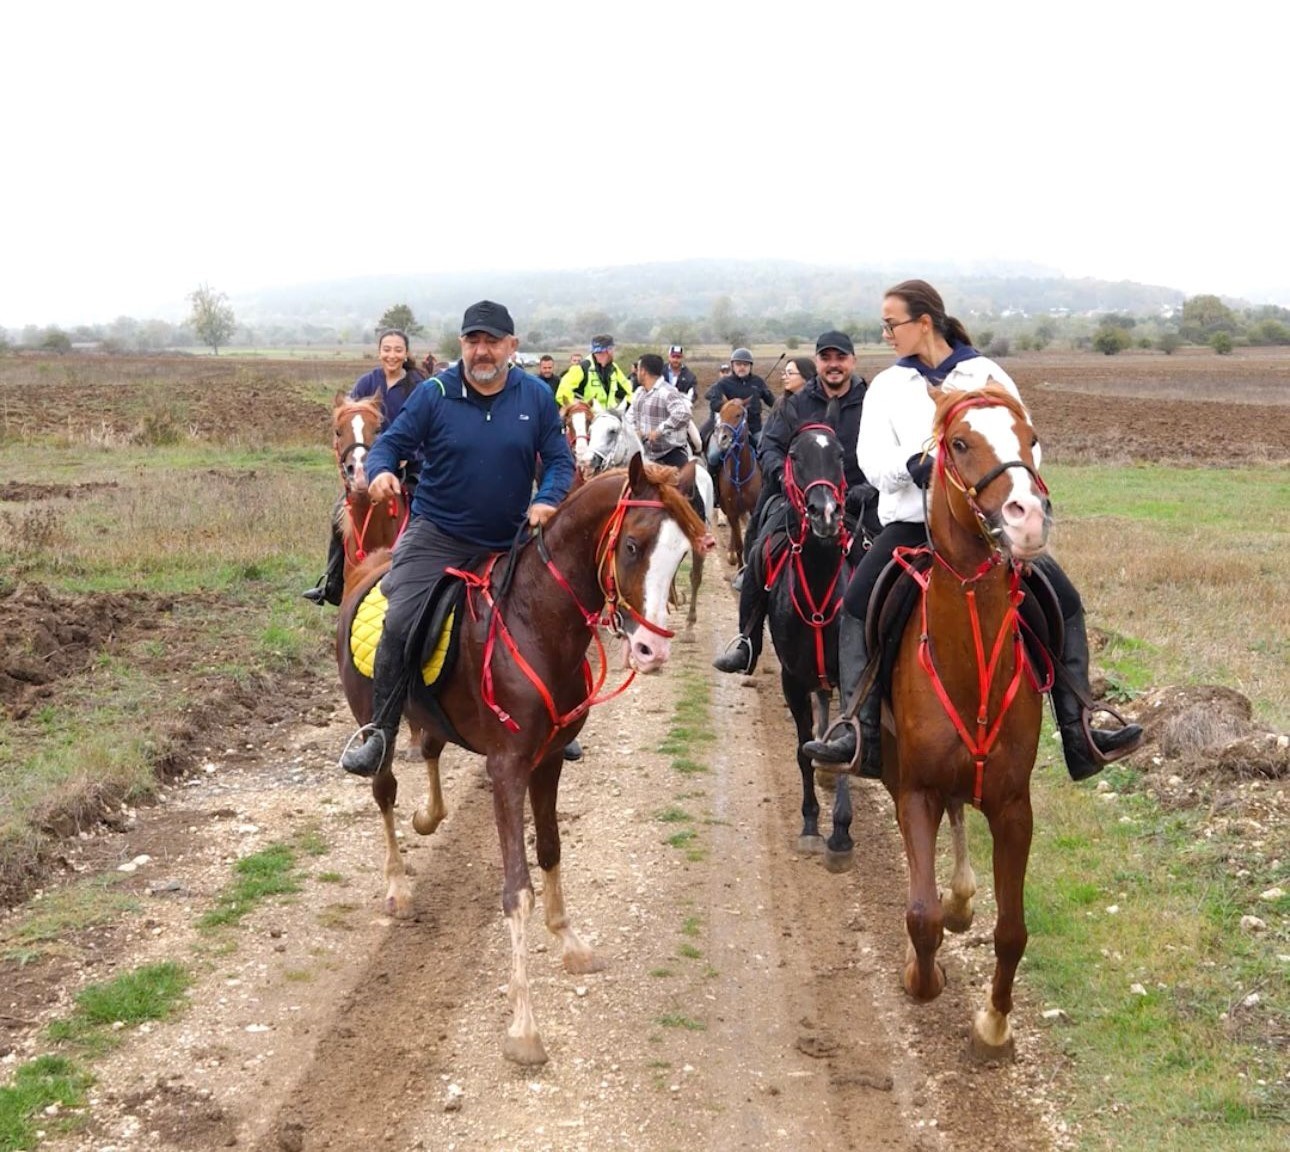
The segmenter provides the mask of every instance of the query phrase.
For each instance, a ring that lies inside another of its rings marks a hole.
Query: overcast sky
[[[265,0],[194,4],[47,0],[6,6],[0,96],[4,174],[0,182],[0,327],[184,314],[184,296],[203,280],[232,296],[260,288],[363,274],[607,265],[703,256],[894,264],[916,276],[923,261],[1030,260],[1061,272],[1252,297],[1290,285],[1290,229],[1286,221],[1287,57],[1290,5],[1232,0],[1220,5],[1085,3],[796,1],[762,5],[686,2],[293,3]]]

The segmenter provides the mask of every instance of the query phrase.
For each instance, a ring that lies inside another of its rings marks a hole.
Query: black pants
[[[646,457],[651,463],[678,468],[683,467],[690,458],[688,448],[681,446],[670,449],[660,456],[651,456],[647,453]]]
[[[381,582],[381,589],[388,602],[380,646],[395,645],[388,650],[390,655],[398,654],[400,660],[410,632],[427,598],[447,567],[466,567],[489,551],[479,545],[452,537],[426,518],[413,518],[395,548],[391,566]]]

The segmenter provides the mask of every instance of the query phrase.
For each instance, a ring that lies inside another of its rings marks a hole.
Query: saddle
[[[405,651],[407,667],[420,669],[420,676],[412,679],[410,691],[420,705],[427,709],[451,742],[472,751],[478,751],[461,737],[438,702],[436,690],[451,677],[459,654],[465,584],[462,579],[445,573],[431,590],[409,634]],[[381,639],[388,602],[379,587],[384,571],[376,573],[359,593],[360,599],[349,632],[349,655],[354,668],[365,677],[372,677],[376,649]]]
[[[877,659],[879,683],[885,696],[889,698],[895,660],[904,631],[919,601],[919,585],[893,558],[882,571],[871,595],[866,614],[866,643],[872,659]],[[1059,663],[1064,639],[1064,622],[1056,593],[1041,570],[1032,566],[1025,570],[1022,583],[1024,594],[1019,610],[1026,659],[1035,682],[1042,684],[1048,680],[1051,665]],[[920,573],[926,572],[933,562],[930,552],[908,558]]]

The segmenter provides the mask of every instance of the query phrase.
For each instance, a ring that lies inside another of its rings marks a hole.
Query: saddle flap
[[[458,579],[445,577],[438,582],[428,597],[410,633],[406,653],[408,661],[421,669],[421,681],[428,689],[447,678],[453,670],[459,646],[461,614],[457,610],[463,600],[464,584]],[[349,647],[351,659],[356,670],[366,677],[372,677],[376,650],[381,638],[388,602],[381,590],[378,577],[362,595],[349,630]]]

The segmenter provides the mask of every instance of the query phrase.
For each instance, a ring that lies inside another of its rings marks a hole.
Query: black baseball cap
[[[816,341],[815,350],[817,354],[828,349],[840,351],[847,355],[854,355],[854,346],[851,338],[844,332],[832,330],[821,334]]]
[[[465,311],[460,334],[464,336],[476,332],[483,332],[496,338],[514,335],[515,330],[513,321],[507,309],[502,305],[485,299],[471,306]]]

